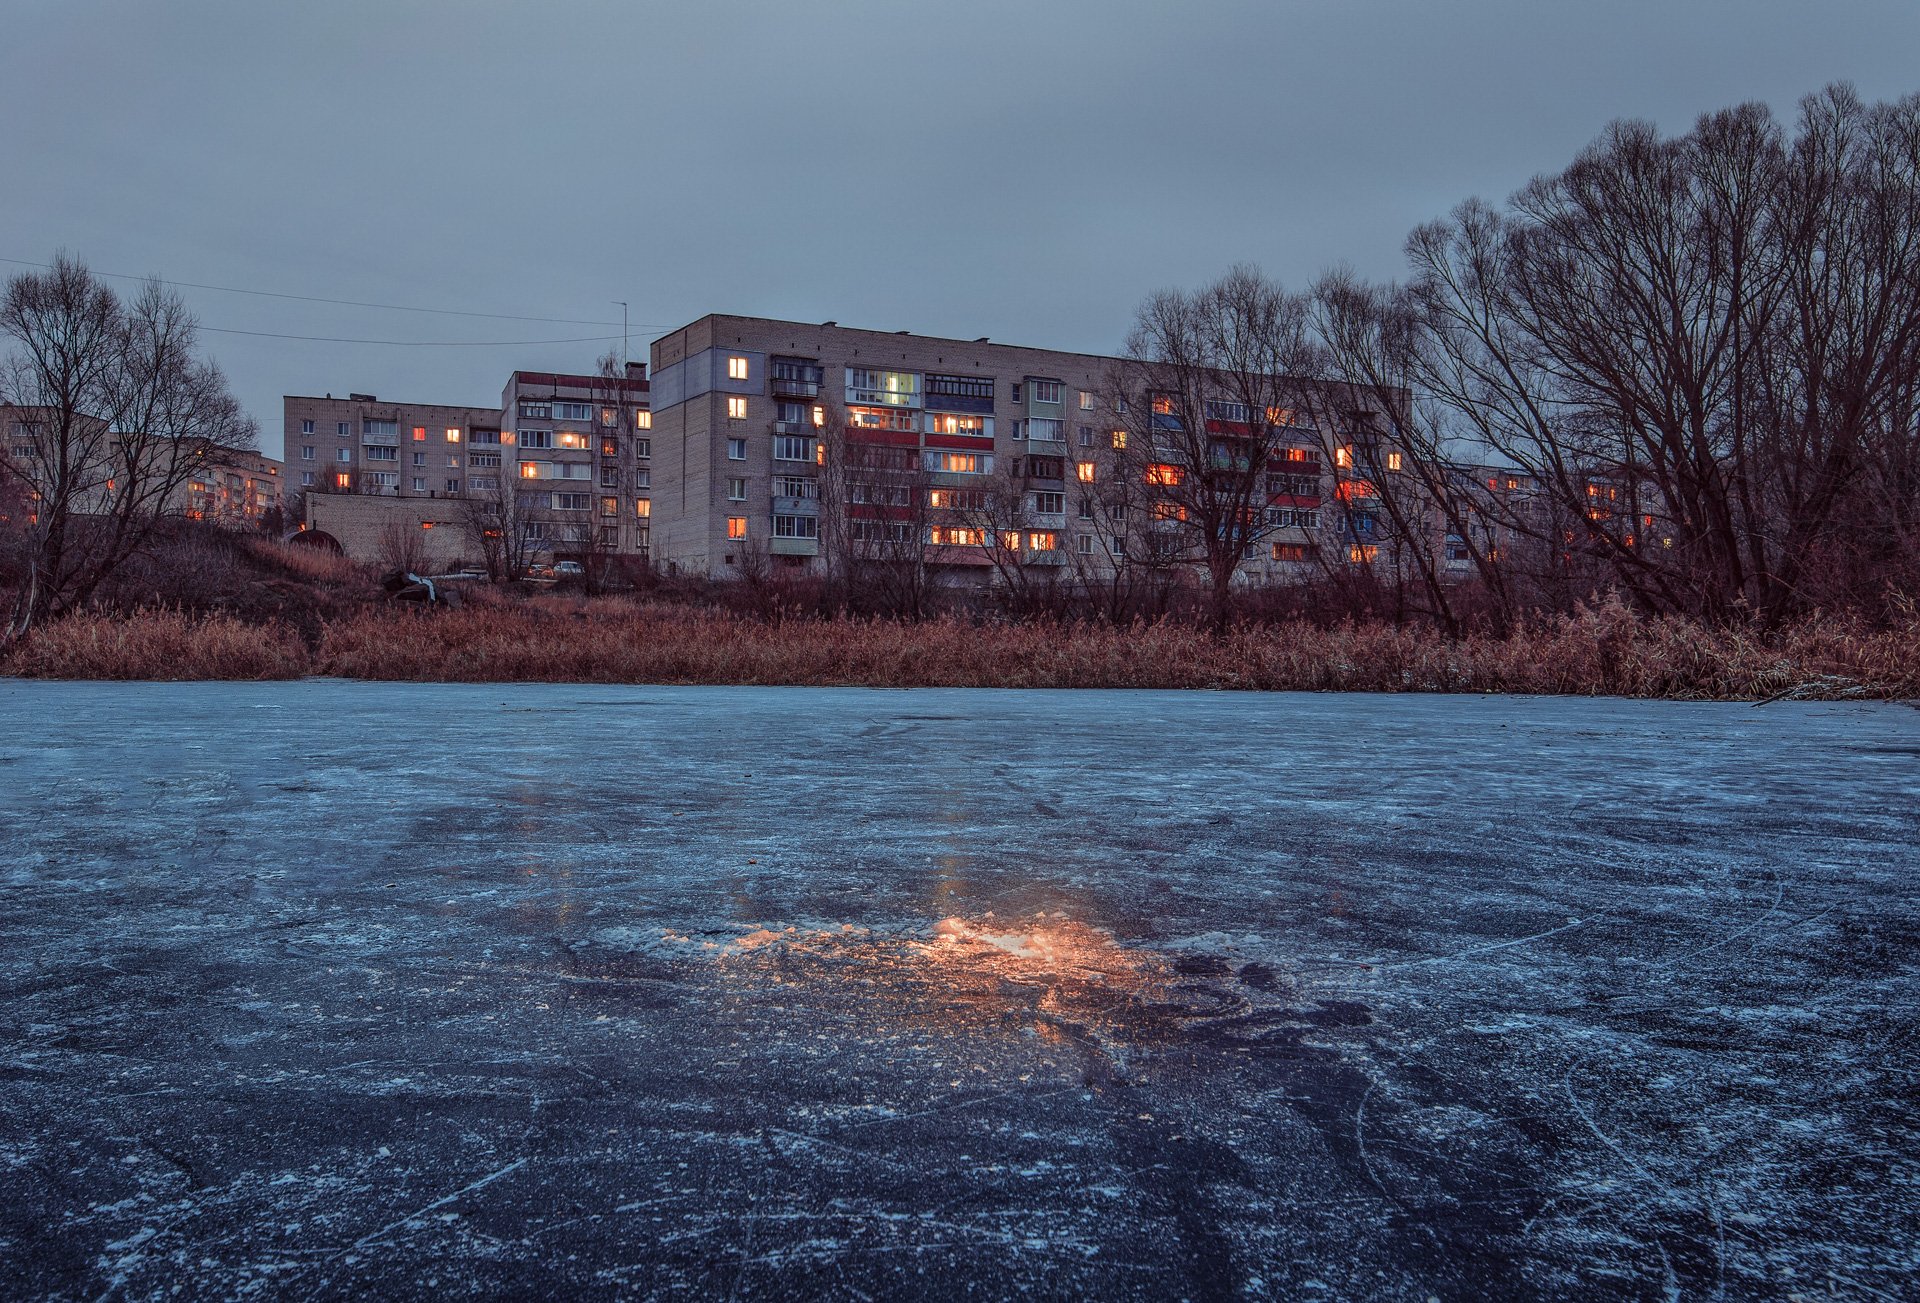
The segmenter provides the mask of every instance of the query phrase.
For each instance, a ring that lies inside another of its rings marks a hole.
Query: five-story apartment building
[[[1115,382],[1117,358],[1012,345],[713,314],[655,341],[652,352],[655,489],[653,556],[678,572],[720,577],[762,557],[786,566],[811,567],[842,512],[853,552],[908,543],[928,565],[1006,572],[1007,565],[1109,570],[1184,524],[1177,503],[1155,500],[1189,468],[1150,464],[1128,455],[1128,434],[1146,414],[1130,411]],[[1326,434],[1305,405],[1292,413],[1262,483],[1261,546],[1246,557],[1244,576],[1257,582],[1297,577],[1316,559],[1323,500],[1333,496],[1342,474],[1322,457]],[[1207,406],[1207,426],[1225,447],[1248,419],[1225,401]],[[1128,477],[1128,493],[1114,494],[1116,477]]]

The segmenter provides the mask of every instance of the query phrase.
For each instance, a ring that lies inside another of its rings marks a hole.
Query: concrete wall
[[[463,527],[463,503],[414,497],[384,497],[354,494],[309,493],[305,498],[307,528],[324,532],[339,542],[347,556],[355,560],[380,563],[388,559],[387,539],[391,530],[418,537],[425,549],[425,563],[435,571],[445,571],[464,561],[479,562],[479,552]]]

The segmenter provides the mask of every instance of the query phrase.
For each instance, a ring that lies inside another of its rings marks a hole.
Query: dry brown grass
[[[584,682],[1494,692],[1712,699],[1920,696],[1920,621],[1880,632],[1840,620],[1807,624],[1770,639],[1678,621],[1646,621],[1612,605],[1534,624],[1508,636],[1448,640],[1428,629],[1352,623],[1327,627],[1302,622],[1245,627],[1218,639],[1181,623],[1115,629],[1107,626],[790,619],[774,625],[724,611],[545,594],[525,600],[481,600],[461,610],[428,613],[389,607],[361,610],[321,623],[311,653],[286,626],[153,612],[118,618],[83,616],[37,631],[0,666],[19,675],[82,678],[278,678],[310,673],[383,680]]]
[[[300,639],[279,623],[253,624],[225,615],[194,617],[175,611],[146,611],[130,616],[79,614],[36,629],[0,662],[0,670],[25,677],[80,679],[165,680],[253,680],[297,678],[312,672],[311,662]]]

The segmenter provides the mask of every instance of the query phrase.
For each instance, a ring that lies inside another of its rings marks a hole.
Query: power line
[[[427,341],[389,340],[312,336],[203,326],[197,328],[205,332],[313,342],[330,342],[410,347],[525,347],[586,342],[610,342],[622,336],[602,336],[561,339],[508,341]]]
[[[155,279],[172,286],[287,300],[430,314],[557,324],[582,324],[610,327],[616,323],[605,321],[477,312],[472,311],[421,307],[339,299],[169,280],[161,278],[95,271],[96,275],[117,279],[142,281]],[[52,265],[41,262],[0,257],[0,263],[46,269]],[[639,323],[645,328],[661,328],[653,323]]]

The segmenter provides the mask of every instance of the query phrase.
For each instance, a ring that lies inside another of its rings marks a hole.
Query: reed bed
[[[0,660],[0,672],[29,677],[128,679],[276,679],[312,674],[403,681],[1130,688],[1565,694],[1687,699],[1920,697],[1920,624],[1878,631],[1846,621],[1811,622],[1770,636],[1673,620],[1643,620],[1614,605],[1538,621],[1504,636],[1444,637],[1432,629],[1375,623],[1249,625],[1218,636],[1174,621],[1117,628],[1083,623],[789,619],[771,623],[724,611],[622,600],[544,597],[436,613],[374,606],[325,622],[306,637],[285,625],[163,611],[76,616],[36,631]]]

